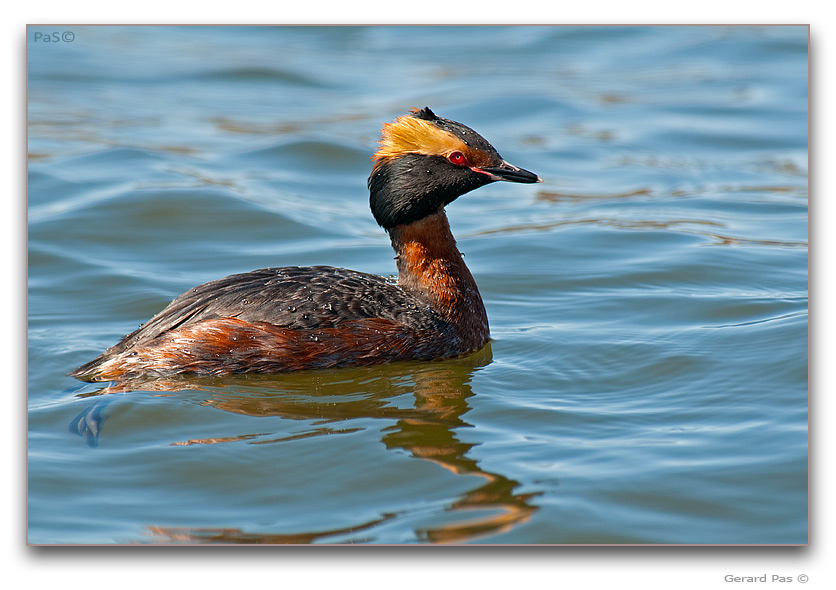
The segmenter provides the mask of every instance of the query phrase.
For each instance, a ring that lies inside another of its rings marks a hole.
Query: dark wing
[[[197,286],[176,298],[163,310],[108,351],[107,355],[118,353],[179,327],[216,318],[231,317],[250,322],[266,322],[277,326],[303,330],[337,327],[344,321],[371,318],[389,319],[416,329],[443,329],[444,321],[424,303],[398,286],[379,276],[333,267],[316,266],[271,268],[233,275]]]

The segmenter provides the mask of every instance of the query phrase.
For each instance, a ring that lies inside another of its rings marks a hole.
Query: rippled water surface
[[[28,528],[31,543],[715,543],[790,544],[807,543],[807,27],[201,28],[36,27],[28,30],[29,153]],[[507,160],[543,176],[542,185],[494,184],[467,195],[448,207],[451,224],[487,305],[493,341],[477,355],[452,361],[268,376],[150,382],[123,393],[73,380],[66,373],[104,350],[189,288],[214,278],[267,266],[326,264],[388,275],[396,271],[388,239],[369,214],[365,184],[380,125],[410,108],[427,106],[484,134]],[[48,34],[69,31],[73,41],[44,42]]]

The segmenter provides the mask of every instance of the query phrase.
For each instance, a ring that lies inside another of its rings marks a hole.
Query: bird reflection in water
[[[519,483],[503,475],[481,469],[477,460],[467,456],[475,444],[459,441],[457,429],[472,426],[462,419],[469,410],[468,399],[474,395],[470,385],[473,373],[491,361],[490,345],[477,353],[465,358],[442,362],[394,365],[369,369],[341,370],[338,380],[323,379],[323,374],[314,371],[288,376],[249,376],[214,378],[183,378],[138,382],[114,383],[90,395],[98,396],[96,402],[78,415],[69,428],[95,446],[102,433],[106,405],[117,398],[106,394],[133,390],[174,392],[186,390],[206,392],[202,405],[241,415],[315,421],[317,427],[303,434],[277,439],[264,434],[248,434],[232,437],[190,439],[172,443],[181,446],[244,441],[248,444],[281,444],[301,437],[320,436],[362,430],[367,427],[353,428],[352,420],[381,419],[392,423],[381,429],[383,442],[387,449],[408,451],[413,457],[434,463],[459,476],[478,476],[486,480],[483,484],[462,495],[447,507],[452,522],[415,531],[418,541],[428,543],[464,543],[505,532],[527,521],[537,508],[530,503],[534,494],[514,494]],[[307,544],[352,535],[351,543],[374,542],[373,529],[396,518],[400,514],[384,513],[379,518],[346,528],[288,533],[253,533],[233,528],[204,528],[149,526],[147,531],[153,543],[282,544]],[[414,404],[409,408],[391,404],[391,399],[412,389]],[[457,516],[479,510],[480,517]]]

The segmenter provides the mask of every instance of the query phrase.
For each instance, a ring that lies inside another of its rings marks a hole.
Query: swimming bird
[[[397,282],[372,274],[327,266],[266,268],[215,280],[196,287],[177,297],[162,311],[99,356],[68,374],[86,381],[106,381],[181,374],[216,375],[243,373],[277,373],[308,369],[369,365],[406,360],[431,360],[462,356],[482,348],[489,341],[489,325],[482,298],[452,235],[444,207],[463,194],[496,181],[531,183],[542,181],[536,174],[507,163],[487,140],[463,124],[439,117],[428,108],[416,109],[383,126],[368,183],[371,211],[378,224],[387,232],[396,255],[398,274]]]

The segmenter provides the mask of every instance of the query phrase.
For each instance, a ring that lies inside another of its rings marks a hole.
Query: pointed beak
[[[476,168],[475,171],[486,174],[496,181],[505,181],[521,183],[535,183],[542,182],[542,179],[537,175],[531,172],[502,161],[500,165],[494,167]]]

